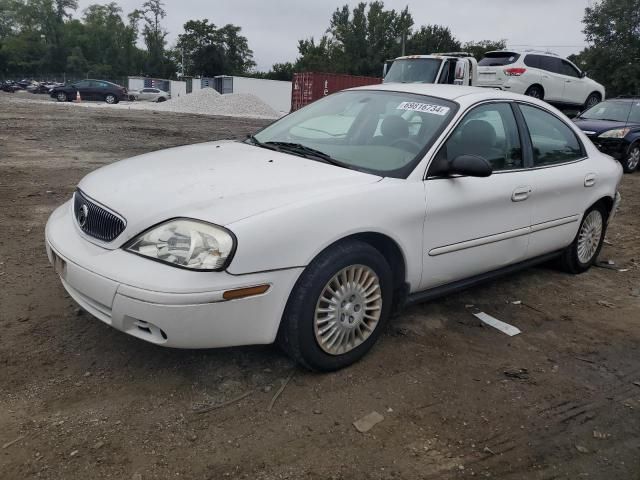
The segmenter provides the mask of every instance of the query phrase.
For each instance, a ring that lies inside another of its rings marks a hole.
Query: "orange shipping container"
[[[291,110],[294,111],[330,94],[346,89],[360,86],[373,85],[382,83],[382,78],[361,76],[355,76],[343,74],[323,73],[303,72],[301,73],[294,73],[293,80]]]

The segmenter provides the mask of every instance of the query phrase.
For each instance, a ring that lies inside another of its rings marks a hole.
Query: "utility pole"
[[[403,31],[402,36],[402,47],[401,52],[402,50],[401,56],[405,56],[406,44],[406,40],[407,32],[405,31]]]

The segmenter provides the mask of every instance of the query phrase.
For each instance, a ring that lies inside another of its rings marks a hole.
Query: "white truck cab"
[[[464,52],[450,52],[448,53],[437,53],[429,55],[418,55],[404,56],[385,62],[383,70],[383,83],[414,83],[447,84],[469,86],[476,86],[478,82],[478,65],[476,60],[471,54]]]

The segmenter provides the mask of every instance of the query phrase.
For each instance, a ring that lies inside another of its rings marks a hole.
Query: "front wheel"
[[[625,173],[633,173],[637,169],[640,162],[640,142],[631,146],[625,159],[621,161]]]
[[[353,239],[336,245],[319,255],[305,270],[292,291],[284,313],[277,340],[288,355],[296,362],[308,369],[318,371],[332,371],[348,366],[363,357],[378,339],[389,316],[392,300],[392,272],[387,262],[380,252],[368,244]]]
[[[600,252],[605,238],[607,213],[601,205],[595,205],[588,210],[584,215],[574,242],[563,252],[561,259],[562,268],[569,273],[578,274],[585,272],[594,264]]]
[[[105,97],[105,102],[108,104],[114,104],[118,103],[118,100],[116,96],[112,94],[107,94]]]

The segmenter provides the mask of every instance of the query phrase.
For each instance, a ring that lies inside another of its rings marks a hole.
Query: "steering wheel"
[[[408,138],[401,138],[392,142],[389,146],[399,146],[404,145],[410,147],[404,149],[414,153],[418,153],[424,146]]]

